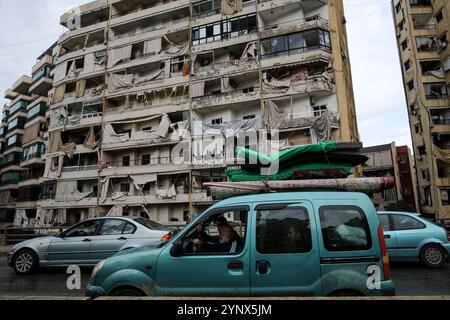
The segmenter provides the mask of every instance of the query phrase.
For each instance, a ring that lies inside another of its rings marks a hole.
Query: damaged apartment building
[[[278,131],[279,146],[293,146],[329,140],[351,142],[359,140],[355,111],[343,5],[343,0],[209,0],[203,1],[97,0],[66,13],[61,18],[61,24],[69,29],[59,39],[53,50],[53,87],[49,93],[48,146],[46,150],[40,206],[40,214],[55,217],[67,225],[92,216],[141,215],[163,223],[184,223],[213,203],[202,186],[204,182],[225,181],[228,161],[224,161],[228,141],[264,129]]]
[[[420,208],[423,213],[438,220],[450,222],[450,101],[449,96],[450,86],[450,52],[449,37],[450,15],[450,2],[446,0],[392,0],[393,12],[397,35],[397,39],[402,69],[414,150],[420,201]]]

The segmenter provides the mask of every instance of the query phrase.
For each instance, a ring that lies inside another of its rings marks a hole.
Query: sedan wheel
[[[443,251],[439,246],[435,245],[428,245],[423,248],[421,254],[421,260],[425,265],[426,266],[432,268],[441,268],[444,266],[445,262],[445,256]]]
[[[17,274],[24,275],[29,274],[33,272],[37,265],[37,258],[34,252],[30,250],[23,250],[16,255],[14,259],[13,266],[13,267]]]

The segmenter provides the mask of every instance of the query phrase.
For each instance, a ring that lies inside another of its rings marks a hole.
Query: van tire
[[[439,268],[443,268],[445,264],[445,254],[443,250],[439,245],[435,244],[428,244],[430,245],[426,245],[421,249],[420,256],[420,260],[426,267],[438,269]]]
[[[328,295],[330,297],[351,297],[364,296],[363,294],[355,290],[345,289],[341,290],[338,290],[333,292]]]
[[[110,294],[109,292],[108,296],[117,297],[125,296],[134,297],[142,297],[146,295],[140,290],[132,287],[121,287],[123,288],[114,289]]]

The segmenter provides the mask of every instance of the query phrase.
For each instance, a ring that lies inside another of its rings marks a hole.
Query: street
[[[17,276],[13,270],[7,265],[6,256],[0,257],[0,295],[21,296],[19,295],[36,296],[84,296],[84,290],[91,273],[90,269],[82,270],[82,290],[77,290],[71,291],[67,289],[66,282],[69,276],[65,273],[65,269],[55,269],[41,270],[37,274],[29,276]],[[450,295],[450,263],[444,269],[434,270],[424,268],[418,263],[398,263],[391,266],[392,276],[399,296],[440,295]]]

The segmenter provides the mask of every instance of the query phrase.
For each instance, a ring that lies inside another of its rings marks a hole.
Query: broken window
[[[221,1],[219,0],[207,0],[209,1],[204,1],[196,3],[193,4],[193,17],[196,18],[200,18],[218,14],[220,13],[221,5]]]
[[[447,99],[448,97],[448,93],[446,84],[444,82],[442,83],[425,83],[424,86],[426,99]]]
[[[217,118],[219,119],[214,119],[210,122],[214,125],[219,125],[223,123],[223,119],[221,118]]]
[[[327,110],[327,106],[325,105],[321,105],[323,106],[316,106],[312,109],[314,109],[314,115],[315,117],[320,116],[326,112]]]
[[[437,51],[437,41],[436,37],[432,36],[418,36],[420,37],[416,37],[416,41],[417,49],[419,52],[433,51]]]
[[[409,91],[415,90],[414,89],[414,81],[412,80],[408,82],[407,85]]]
[[[171,59],[171,73],[181,73],[183,70],[183,66],[188,64],[189,57],[186,55],[178,57]]]
[[[430,109],[430,114],[432,122],[432,124],[437,125],[450,125],[450,109],[448,108],[439,108],[437,109]]]
[[[411,60],[409,59],[404,63],[404,67],[405,71],[408,71],[411,67]]]
[[[418,153],[421,157],[422,156],[426,155],[426,148],[423,144],[423,146],[419,146],[418,149]]]
[[[408,41],[406,38],[401,44],[402,49],[403,51],[407,49],[408,47]]]
[[[248,34],[257,30],[257,23],[256,14],[249,14],[251,15],[242,16],[230,19],[223,20],[222,22],[218,22],[198,27],[193,29],[193,45],[196,45],[214,42],[229,38]]]
[[[436,21],[436,23],[438,23],[443,20],[443,13],[441,9],[436,15],[435,17]]]

